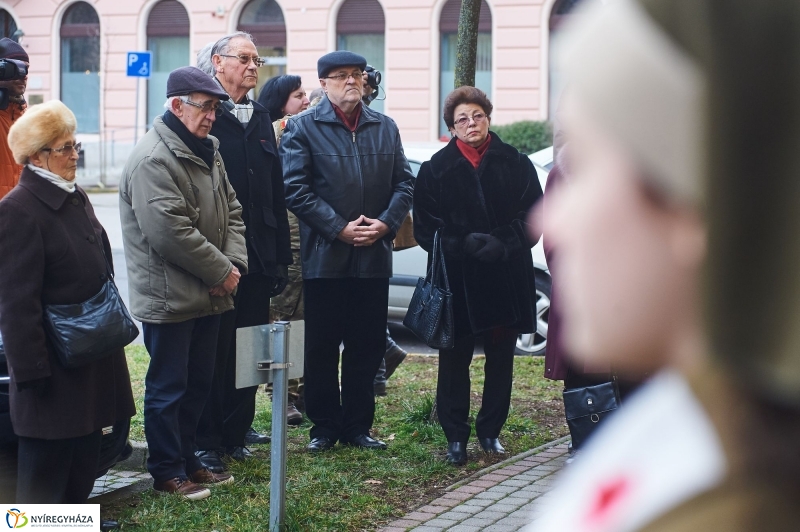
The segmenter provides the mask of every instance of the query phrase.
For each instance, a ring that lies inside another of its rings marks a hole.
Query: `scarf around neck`
[[[351,132],[355,132],[357,128],[362,109],[362,102],[359,102],[350,117],[348,118],[342,110],[334,104],[330,103],[333,107],[334,111],[337,116]]]
[[[213,164],[215,152],[213,143],[209,138],[201,139],[190,132],[177,116],[170,111],[166,111],[163,116],[163,121],[166,126],[175,133],[191,152],[205,162],[210,170]]]
[[[26,167],[41,177],[68,193],[74,192],[76,188],[75,180],[72,181],[68,181],[60,176],[43,168],[34,165],[29,163]]]
[[[472,147],[458,139],[456,141],[456,145],[462,154],[470,163],[473,167],[477,169],[486,153],[491,141],[491,135],[487,135],[487,138],[485,142],[476,148]]]

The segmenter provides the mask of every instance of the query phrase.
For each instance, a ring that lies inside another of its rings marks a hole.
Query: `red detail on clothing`
[[[623,477],[619,477],[603,484],[598,489],[586,519],[590,524],[597,525],[608,519],[612,511],[616,509],[630,491],[630,479]]]
[[[491,141],[491,135],[487,135],[487,138],[485,142],[476,148],[474,148],[463,142],[459,139],[456,140],[456,144],[463,156],[472,164],[474,168],[478,168],[482,159],[487,151]]]
[[[16,164],[11,150],[7,141],[10,126],[23,114],[25,106],[11,101],[6,109],[0,111],[0,200],[13,189],[19,180],[20,174],[23,166]]]
[[[335,112],[337,116],[351,132],[355,132],[357,127],[361,112],[362,108],[362,104],[360,101],[357,106],[354,110],[349,119],[340,108],[333,104],[332,105]]]

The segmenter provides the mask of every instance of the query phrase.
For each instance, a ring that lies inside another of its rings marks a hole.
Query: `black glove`
[[[474,258],[482,262],[491,263],[505,260],[506,256],[506,249],[504,244],[497,238],[488,234],[471,234],[477,239],[484,242],[484,246],[472,255]]]
[[[470,233],[464,238],[463,247],[464,253],[468,256],[473,256],[481,249],[485,246],[486,242],[480,238],[483,235],[479,233]]]
[[[270,297],[274,297],[280,295],[285,289],[288,283],[288,265],[279,264],[276,269],[277,273],[275,280],[275,283],[270,294]]]
[[[17,389],[20,393],[25,390],[31,390],[36,396],[40,397],[44,396],[49,388],[50,381],[49,377],[46,377],[33,380],[17,383]]]

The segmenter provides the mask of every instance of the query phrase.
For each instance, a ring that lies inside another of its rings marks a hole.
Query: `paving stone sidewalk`
[[[453,487],[441,497],[382,528],[379,532],[404,532],[408,530],[416,532],[475,532],[479,531],[496,532],[509,532],[518,530],[535,519],[554,481],[554,476],[562,467],[568,456],[567,451],[568,442],[562,439],[540,450],[519,455],[481,472],[475,477]]]

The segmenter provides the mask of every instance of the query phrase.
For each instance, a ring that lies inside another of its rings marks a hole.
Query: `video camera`
[[[23,79],[28,75],[28,66],[22,61],[11,59],[4,59],[0,59],[0,81],[11,81]],[[7,108],[9,103],[8,91],[4,88],[0,88],[0,110],[3,110]]]
[[[380,85],[382,78],[381,72],[377,70],[370,65],[366,65],[365,71],[367,74],[367,85],[373,89],[373,92],[368,96],[364,97],[368,104],[377,99],[378,95],[379,95]]]

